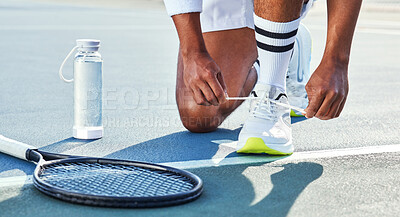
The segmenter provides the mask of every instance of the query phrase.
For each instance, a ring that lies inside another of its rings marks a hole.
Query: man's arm
[[[207,52],[202,34],[200,22],[200,13],[187,13],[183,14],[179,14],[172,16],[174,22],[177,30],[180,42],[180,54],[182,55],[184,68],[184,80],[186,87],[190,89],[197,104],[202,105],[214,105],[216,106],[226,101],[225,96],[226,87],[219,68]]]
[[[316,117],[325,120],[338,117],[343,109],[348,93],[348,67],[351,45],[356,24],[361,5],[362,0],[327,0],[328,16],[328,29],[325,50],[321,63],[311,77],[306,87],[309,99],[309,105],[306,109],[306,118]]]

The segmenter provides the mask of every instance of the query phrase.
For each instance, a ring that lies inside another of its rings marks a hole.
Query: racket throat
[[[36,150],[38,149],[28,149],[26,152],[26,158],[28,161],[32,161],[37,163],[42,159],[42,155]]]

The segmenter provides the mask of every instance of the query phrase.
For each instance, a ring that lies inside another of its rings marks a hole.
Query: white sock
[[[282,23],[273,22],[262,18],[254,14],[255,27],[257,44],[260,66],[260,71],[257,83],[261,83],[278,87],[283,91],[286,91],[286,73],[292,53],[297,32],[300,22],[300,18],[290,22]]]

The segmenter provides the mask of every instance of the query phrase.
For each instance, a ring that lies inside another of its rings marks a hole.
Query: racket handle
[[[0,152],[19,158],[24,160],[28,160],[26,156],[27,151],[33,149],[35,149],[36,148],[27,144],[10,139],[0,135]]]

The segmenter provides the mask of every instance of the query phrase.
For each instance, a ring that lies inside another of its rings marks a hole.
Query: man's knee
[[[203,110],[196,109],[192,110],[184,109],[186,110],[180,110],[180,116],[182,123],[186,129],[187,129],[192,132],[197,133],[201,133],[210,132],[216,130],[218,127],[223,121],[223,117],[218,110],[212,109],[216,111],[207,111],[207,107]]]

